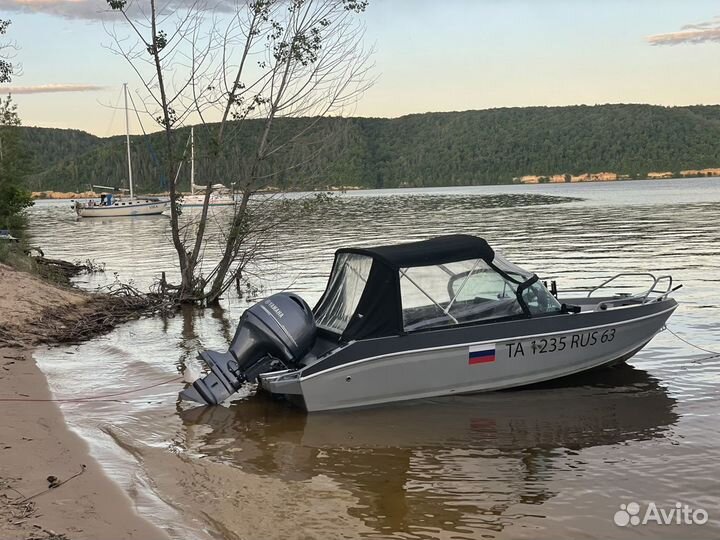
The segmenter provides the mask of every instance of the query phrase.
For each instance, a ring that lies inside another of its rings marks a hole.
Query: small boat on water
[[[5,229],[0,229],[0,241],[5,241],[15,243],[19,243],[19,239],[15,237],[11,234],[9,230]]]
[[[236,201],[229,195],[212,192],[210,196],[208,206],[213,207],[222,206],[226,207],[235,205]],[[183,208],[203,207],[204,203],[205,195],[199,195],[191,194],[183,197],[180,202]]]
[[[158,215],[169,209],[169,200],[150,197],[138,198],[134,196],[133,187],[133,176],[131,158],[127,93],[127,84],[124,84],[126,132],[127,158],[129,189],[129,198],[115,197],[112,193],[104,194],[99,201],[91,200],[86,202],[74,201],[73,208],[79,217],[116,217]],[[97,188],[106,186],[93,186]]]
[[[84,203],[77,200],[74,204],[74,209],[79,217],[119,217],[134,216],[157,215],[161,214],[169,208],[169,202],[158,198],[145,197],[141,198],[137,198],[131,195],[128,199],[120,197],[115,197],[112,193],[102,195],[100,201],[91,200]]]
[[[205,194],[195,194],[195,188],[204,189],[204,186],[196,186],[195,182],[194,135],[194,127],[191,127],[190,139],[191,157],[190,163],[191,165],[190,180],[191,194],[184,196],[180,199],[180,203],[183,208],[196,207],[204,207]],[[233,196],[229,194],[222,193],[222,190],[227,189],[222,185],[213,185],[210,195],[208,205],[212,207],[223,206],[234,206],[236,202]]]
[[[490,391],[529,385],[624,362],[644,347],[659,332],[678,305],[669,295],[675,290],[671,276],[656,277],[650,274],[620,274],[581,295],[563,297],[548,290],[537,276],[509,262],[482,239],[467,235],[450,235],[417,242],[371,248],[346,248],[337,250],[327,289],[313,310],[295,293],[274,294],[245,311],[227,353],[205,351],[199,354],[210,372],[180,393],[182,399],[213,405],[225,401],[245,383],[257,381],[258,389],[312,411],[348,408],[439,396]],[[651,286],[634,294],[606,294],[620,276],[648,276]]]
[[[231,195],[220,193],[214,191],[210,194],[208,206],[213,207],[223,206],[224,207],[234,206],[236,204],[236,200]],[[183,208],[196,208],[203,207],[205,198],[205,194],[193,194],[183,196],[180,200],[180,203]]]

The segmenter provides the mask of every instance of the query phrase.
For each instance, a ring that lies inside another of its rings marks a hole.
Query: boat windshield
[[[479,321],[522,315],[526,311],[519,301],[518,290],[529,313],[533,315],[560,311],[561,305],[540,282],[536,281],[528,286],[522,285],[534,276],[496,254],[492,266],[481,259],[474,259],[430,266],[400,268],[400,285],[403,325],[405,331],[462,324]]]
[[[325,293],[315,311],[317,326],[335,333],[340,334],[344,332],[357,308],[361,296],[365,288],[373,260],[368,256],[350,253],[342,253],[337,256],[331,277]]]

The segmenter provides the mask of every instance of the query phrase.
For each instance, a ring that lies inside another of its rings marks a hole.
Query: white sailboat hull
[[[144,200],[143,199],[130,201],[118,201],[109,206],[88,206],[82,203],[76,203],[75,208],[79,217],[119,217],[134,216],[157,215],[161,214],[169,208],[169,201],[161,200]]]
[[[190,176],[190,182],[191,194],[183,197],[179,201],[182,208],[204,207],[205,194],[195,194],[195,189],[205,189],[205,186],[196,186],[195,181],[194,139],[194,127],[190,128],[190,142],[191,156],[190,163],[191,167]],[[232,195],[225,194],[216,192],[212,192],[212,190],[220,189],[224,190],[226,187],[221,184],[215,184],[210,187],[211,192],[208,205],[210,207],[226,207],[235,205],[236,201]]]
[[[184,208],[197,207],[202,207],[204,203],[204,195],[190,195],[181,199],[180,203]],[[231,196],[211,196],[209,202],[208,206],[214,207],[223,206],[233,206],[237,203]]]
[[[123,86],[125,101],[125,116],[127,159],[129,191],[130,199],[114,199],[112,194],[102,197],[101,201],[108,204],[95,204],[91,200],[88,204],[77,201],[73,207],[79,217],[86,218],[96,217],[100,218],[160,215],[169,208],[170,201],[156,198],[136,198],[133,193],[133,176],[131,154],[127,90],[127,82]],[[107,186],[96,186],[105,188]],[[107,188],[113,190],[116,188]]]

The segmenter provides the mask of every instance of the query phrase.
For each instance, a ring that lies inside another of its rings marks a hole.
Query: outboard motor
[[[210,369],[210,373],[194,382],[190,387],[180,392],[181,399],[212,405],[220,404],[238,390],[244,382],[253,382],[261,373],[291,366],[305,356],[314,344],[317,331],[312,311],[303,299],[293,293],[279,293],[262,300],[245,311],[241,318],[228,352],[202,351],[199,356]]]

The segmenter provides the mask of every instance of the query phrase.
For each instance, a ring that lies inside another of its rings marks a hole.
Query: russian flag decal
[[[495,362],[496,357],[495,350],[495,344],[484,344],[482,345],[473,345],[469,347],[468,365],[470,365]]]

